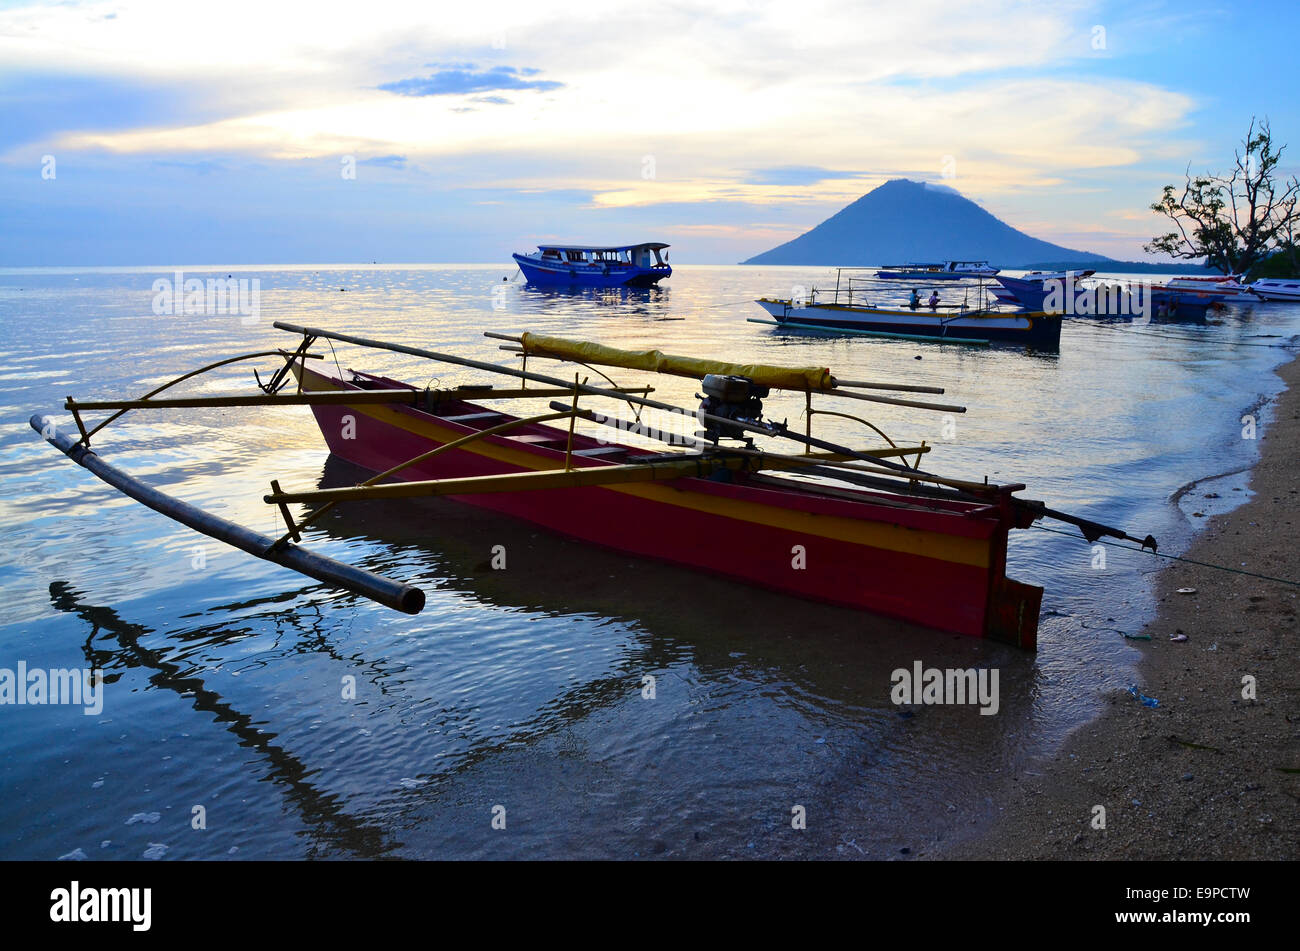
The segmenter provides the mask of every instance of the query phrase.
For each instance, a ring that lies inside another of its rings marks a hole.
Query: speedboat
[[[634,245],[602,247],[567,245],[540,245],[534,254],[512,254],[527,282],[534,285],[604,287],[651,287],[671,275],[672,270],[660,252],[670,246],[663,243],[643,243]]]
[[[1256,296],[1265,301],[1286,301],[1293,302],[1300,301],[1300,279],[1259,279],[1248,285],[1248,290]]]

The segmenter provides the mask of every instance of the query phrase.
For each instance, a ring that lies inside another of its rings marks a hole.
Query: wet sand
[[[930,858],[1085,859],[1295,859],[1300,852],[1300,617],[1300,587],[1171,561],[1157,579],[1158,617],[1143,630],[1152,640],[1134,642],[1144,655],[1138,666],[1139,692],[1160,702],[1149,708],[1122,690],[1108,696],[1102,716],[1076,731],[1049,761],[1027,764],[999,798],[1000,816],[987,833],[929,854]],[[1279,397],[1271,423],[1261,433],[1261,457],[1251,476],[1252,499],[1231,513],[1212,517],[1185,557],[1280,578],[1300,579],[1300,555],[1296,543],[1300,501],[1300,359],[1278,369],[1288,389]],[[1245,676],[1255,678],[1255,698],[1243,696]],[[1105,829],[1094,828],[1097,805],[1105,808]],[[1185,633],[1185,643],[1170,640]]]

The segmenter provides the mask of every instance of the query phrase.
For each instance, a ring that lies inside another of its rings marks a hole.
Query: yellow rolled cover
[[[746,377],[761,385],[779,389],[826,391],[833,389],[830,368],[802,367],[780,367],[755,364],[736,364],[722,361],[665,354],[658,350],[629,351],[594,343],[525,332],[522,336],[522,346],[526,353],[558,357],[584,363],[650,371],[700,379],[707,374],[736,375]]]

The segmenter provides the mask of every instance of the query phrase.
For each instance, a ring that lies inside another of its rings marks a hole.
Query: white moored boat
[[[1288,301],[1295,302],[1300,301],[1300,279],[1259,279],[1249,285],[1248,290],[1261,299],[1267,301]]]
[[[1249,296],[1250,292],[1248,287],[1240,281],[1240,275],[1226,275],[1218,277],[1179,277],[1171,279],[1164,285],[1167,289],[1218,298],[1234,299]]]

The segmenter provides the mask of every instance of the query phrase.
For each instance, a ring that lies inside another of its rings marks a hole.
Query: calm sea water
[[[924,439],[936,446],[926,465],[959,476],[1028,483],[1027,497],[1161,539],[1163,551],[1181,551],[1204,514],[1239,499],[1258,442],[1242,438],[1242,415],[1263,413],[1281,385],[1270,370],[1291,356],[1300,310],[1277,305],[1234,306],[1202,327],[1068,322],[1059,355],[788,333],[744,321],[764,316],[751,299],[828,283],[825,269],[683,267],[658,291],[572,294],[529,290],[496,265],[219,269],[261,282],[261,319],[153,316],[153,282],[173,269],[0,270],[0,580],[0,669],[101,667],[107,675],[101,716],[73,707],[0,706],[0,858],[537,857],[897,857],[977,832],[997,810],[991,783],[1087,720],[1107,691],[1131,682],[1136,651],[1122,639],[1150,617],[1154,557],[1109,548],[1103,568],[1084,540],[1030,529],[1013,535],[1009,575],[1046,587],[1038,654],[903,626],[597,550],[453,502],[354,505],[309,533],[309,547],[424,586],[430,598],[422,615],[408,618],[218,545],[124,499],[50,448],[26,424],[34,411],[61,415],[62,399],[131,397],[199,364],[296,341],[270,325],[280,318],[509,363],[482,331],[538,331],[745,361],[828,365],[841,377],[935,383],[970,410],[946,430],[941,415],[880,406],[869,417],[900,442]],[[279,533],[276,514],[259,500],[273,477],[289,488],[355,482],[360,474],[327,454],[308,409],[135,412],[94,440],[108,459],[172,493],[267,533]],[[981,717],[974,706],[899,710],[889,702],[890,671],[917,661],[940,667],[994,666],[1000,670],[1000,713]],[[357,348],[320,346],[331,362],[441,386],[483,379],[469,371]],[[248,391],[261,360],[199,378],[195,392]],[[857,423],[823,416],[820,434],[866,446],[875,442]],[[656,378],[657,397],[693,404],[692,381]],[[800,399],[773,398],[767,415],[802,425]],[[491,546],[506,545],[507,570],[490,568]],[[807,830],[791,829],[793,806],[805,807]]]

